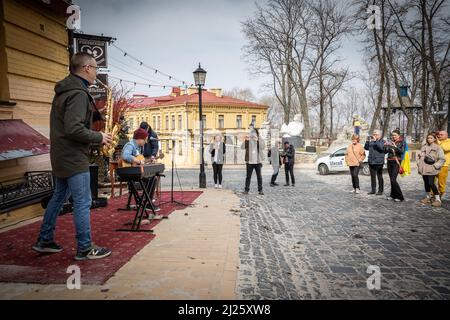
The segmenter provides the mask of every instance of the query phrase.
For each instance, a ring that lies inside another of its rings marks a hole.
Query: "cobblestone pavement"
[[[254,176],[250,195],[242,195],[245,174],[244,169],[224,169],[224,187],[235,190],[242,202],[235,213],[241,216],[240,263],[236,290],[239,298],[244,299],[450,299],[450,200],[441,208],[434,208],[417,203],[424,196],[422,178],[414,172],[411,177],[399,178],[406,200],[402,203],[389,202],[382,196],[368,196],[370,177],[360,177],[362,190],[360,195],[350,194],[351,186],[349,174],[336,174],[321,176],[311,169],[296,169],[297,183],[295,187],[284,187],[284,172],[277,178],[281,186],[274,188],[269,187],[270,167],[265,165],[263,173],[265,195],[259,196],[256,192],[256,180]],[[379,266],[381,273],[381,290],[368,290],[367,285],[368,274],[366,269],[372,265]],[[198,170],[178,170],[182,186],[198,187]],[[385,173],[385,192],[389,191],[389,177]],[[208,187],[213,187],[211,173],[208,169]],[[164,183],[166,187],[170,179],[170,172]],[[179,189],[176,178],[175,189]]]

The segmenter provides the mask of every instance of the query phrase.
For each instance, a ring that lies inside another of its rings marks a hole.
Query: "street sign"
[[[93,56],[96,61],[99,68],[108,68],[107,51],[107,47],[112,38],[108,37],[98,36],[76,33],[74,35],[76,46],[76,52],[83,52]]]

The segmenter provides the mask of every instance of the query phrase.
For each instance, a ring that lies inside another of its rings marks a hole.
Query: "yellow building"
[[[193,88],[186,89],[174,88],[169,96],[151,97],[135,95],[132,100],[131,106],[127,111],[125,116],[130,128],[130,134],[137,129],[142,121],[146,121],[158,134],[165,157],[163,161],[166,165],[170,165],[173,153],[177,165],[191,166],[200,163],[200,149],[199,144],[200,138],[199,105],[198,88]],[[243,163],[240,148],[242,137],[248,133],[249,124],[253,123],[259,129],[266,120],[268,106],[224,96],[221,89],[210,89],[202,91],[202,98],[204,129],[204,141],[205,149],[204,158],[206,163],[211,162],[207,148],[215,135],[219,134],[223,136],[227,146],[225,163]]]

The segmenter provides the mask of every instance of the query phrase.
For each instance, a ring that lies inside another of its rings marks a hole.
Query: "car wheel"
[[[368,163],[364,163],[362,166],[362,170],[361,170],[363,175],[368,176],[370,176],[370,168]]]
[[[322,175],[328,175],[329,173],[329,169],[327,165],[325,164],[320,164],[318,168],[319,174]]]

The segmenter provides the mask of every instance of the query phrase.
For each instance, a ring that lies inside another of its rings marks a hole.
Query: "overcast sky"
[[[261,86],[268,79],[252,78],[249,74],[241,49],[245,43],[240,23],[252,15],[256,9],[254,0],[141,0],[74,0],[73,2],[81,7],[81,28],[84,33],[110,36],[118,39],[115,44],[143,62],[190,84],[193,80],[192,72],[197,68],[199,61],[208,72],[206,82],[207,88],[221,88],[226,90],[235,87],[250,88],[258,98],[269,92]],[[111,75],[124,79],[140,82],[149,82],[120,70],[116,67],[127,70],[140,76],[165,84],[178,84],[162,77],[156,76],[151,71],[141,67],[135,62],[126,57],[114,47],[110,47],[109,51]],[[361,60],[360,45],[355,41],[345,41],[341,54],[345,59],[344,63],[350,66],[351,70],[356,71],[361,69]],[[168,91],[140,86],[136,86],[136,93],[159,95]]]

